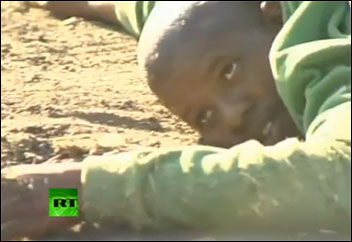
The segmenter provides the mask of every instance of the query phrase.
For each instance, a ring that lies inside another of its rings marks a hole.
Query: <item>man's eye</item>
[[[199,113],[197,118],[197,122],[200,127],[204,126],[205,124],[209,122],[210,119],[213,115],[213,111],[211,110],[204,110]]]
[[[222,77],[226,80],[232,80],[232,79],[237,72],[238,72],[239,68],[239,64],[236,62],[232,62],[230,65],[226,66],[223,72],[222,73]]]

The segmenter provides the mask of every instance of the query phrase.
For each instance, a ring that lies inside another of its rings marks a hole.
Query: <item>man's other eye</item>
[[[224,79],[230,81],[228,80],[232,80],[235,75],[236,74],[237,74],[239,70],[239,66],[238,62],[232,62],[232,63],[226,66],[222,73],[223,74],[221,74]]]

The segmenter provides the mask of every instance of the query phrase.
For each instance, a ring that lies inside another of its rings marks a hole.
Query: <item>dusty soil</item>
[[[29,8],[20,2],[5,2],[1,1],[1,167],[24,163],[33,164],[45,162],[78,162],[90,154],[114,153],[131,150],[145,146],[152,147],[166,147],[193,144],[197,141],[197,134],[162,106],[148,88],[146,82],[139,77],[135,51],[137,44],[135,40],[124,34],[116,27],[77,18],[59,19],[40,9]],[[94,240],[100,239],[109,240],[175,240],[186,239],[211,240],[215,237],[177,231],[161,233],[138,234],[119,229],[98,230],[86,225],[81,225],[63,233],[46,239],[55,240],[83,239]],[[279,240],[336,239],[334,234],[316,234],[312,235],[302,234],[293,236],[285,234],[279,236],[243,235],[242,234],[220,236],[222,239],[239,240],[247,239],[254,240]]]
[[[87,155],[131,150],[141,146],[162,147],[191,144],[196,142],[197,136],[192,130],[161,106],[144,81],[139,76],[136,58],[136,41],[123,33],[118,32],[118,28],[97,22],[86,21],[80,18],[58,19],[43,10],[30,8],[20,2],[5,2],[1,1],[1,96],[1,167],[21,163],[29,163],[79,161]]]

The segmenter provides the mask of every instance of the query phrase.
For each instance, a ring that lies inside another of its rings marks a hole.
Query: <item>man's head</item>
[[[277,93],[269,64],[268,55],[272,42],[277,32],[276,28],[271,28],[264,16],[259,2],[212,2],[176,2],[157,5],[153,11],[146,24],[139,42],[138,55],[140,66],[152,90],[169,110],[179,116],[192,127],[200,132],[204,144],[227,147],[237,144],[249,139],[256,139],[265,144],[273,144],[287,136],[296,135],[297,131]]]

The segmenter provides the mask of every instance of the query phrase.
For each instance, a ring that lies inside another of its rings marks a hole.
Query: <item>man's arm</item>
[[[115,5],[115,10],[116,16],[119,22],[124,28],[127,33],[138,39],[141,34],[144,25],[150,13],[154,7],[156,3],[155,1],[118,1]]]
[[[144,24],[153,8],[155,4],[155,1],[29,1],[23,3],[36,7],[40,7],[48,10],[55,14],[65,17],[82,17],[88,19],[98,20],[121,25],[127,33],[138,39],[143,28]]]
[[[7,239],[40,234],[68,226],[78,219],[51,220],[46,210],[48,200],[47,195],[49,187],[78,187],[84,195],[80,199],[81,216],[86,214],[92,221],[112,217],[118,222],[130,224],[138,228],[147,227],[184,226],[194,228],[227,228],[258,227],[276,229],[297,227],[303,230],[310,228],[318,228],[347,230],[350,234],[351,218],[351,161],[350,132],[351,124],[350,83],[350,19],[350,15],[346,13],[346,18],[341,18],[341,2],[328,3],[320,2],[308,2],[290,13],[293,20],[285,26],[275,42],[271,56],[273,71],[278,81],[278,87],[284,100],[296,121],[307,133],[306,141],[302,142],[295,139],[289,139],[271,147],[264,147],[253,140],[227,150],[218,148],[201,146],[188,147],[170,150],[146,150],[138,152],[125,153],[115,156],[91,157],[82,164],[59,164],[25,165],[3,169],[1,173],[2,177],[2,239]],[[299,29],[293,27],[306,13],[317,20],[305,24],[312,24],[302,36],[308,39],[291,38],[290,35]],[[300,79],[313,70],[323,70],[317,79]],[[329,15],[338,28],[328,21],[324,22],[318,17]],[[327,27],[338,35],[327,36]],[[310,124],[307,117],[311,117],[311,112],[317,115]],[[342,33],[345,23],[349,23],[347,33]],[[315,103],[319,104],[319,108],[306,108]],[[297,99],[290,95],[287,91],[294,91]],[[335,19],[349,22],[341,23]],[[315,34],[320,31],[321,35],[310,35]],[[349,75],[346,82],[346,71]],[[287,85],[292,89],[286,90]],[[328,41],[328,48],[324,44]]]

